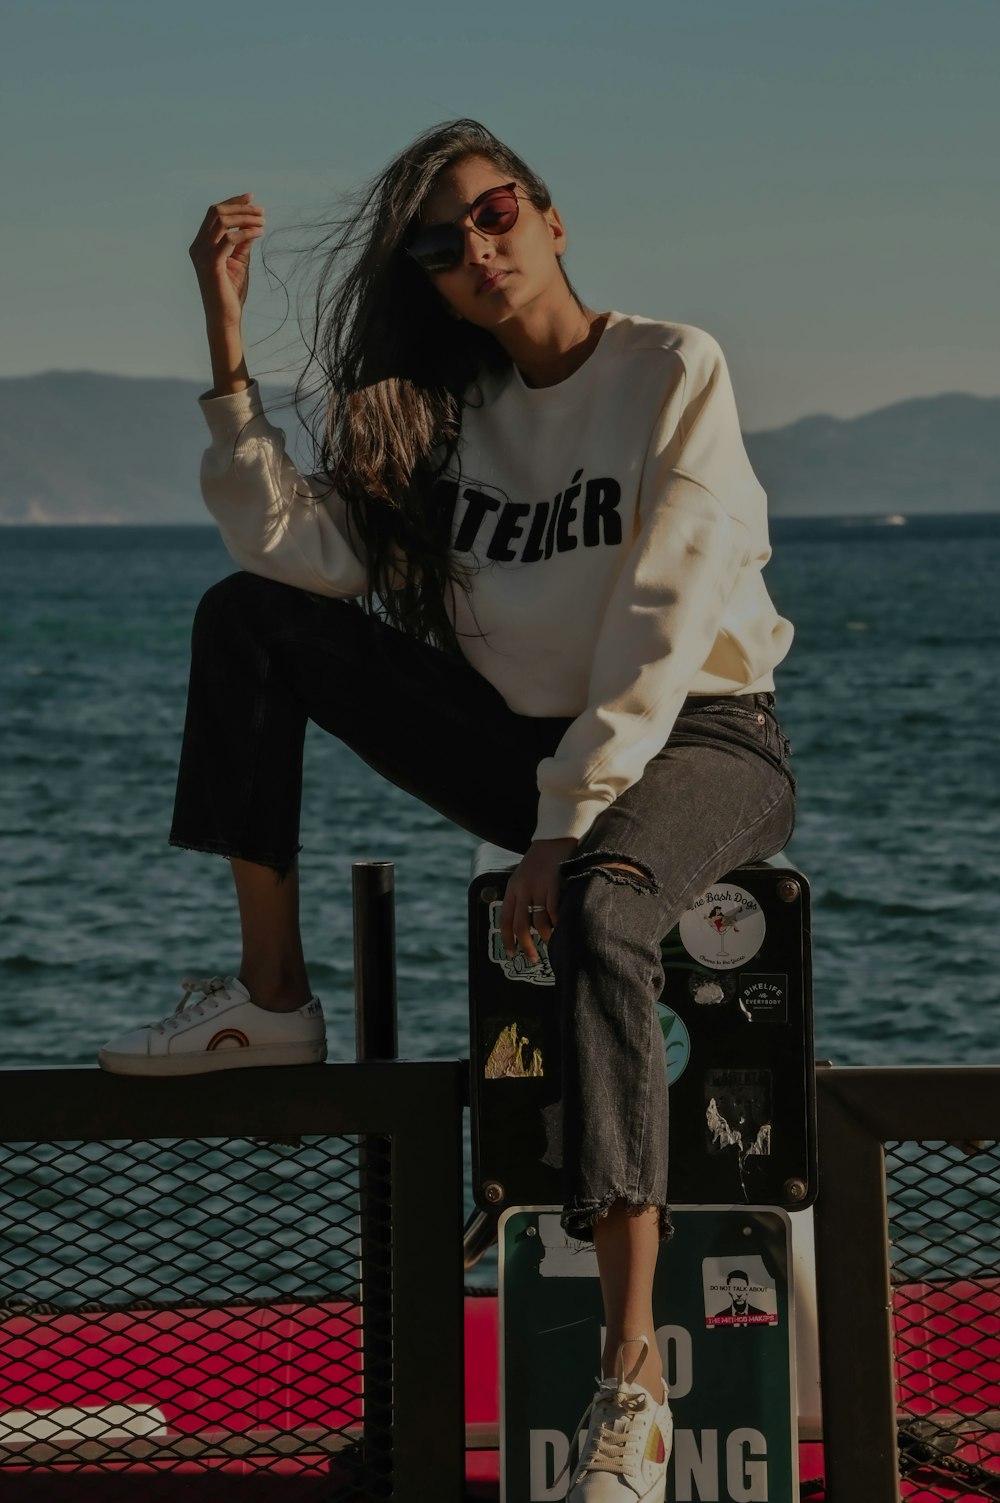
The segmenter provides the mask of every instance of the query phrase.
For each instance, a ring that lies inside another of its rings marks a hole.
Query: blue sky
[[[268,0],[5,0],[3,29],[4,307],[0,375],[64,368],[207,379],[201,308],[186,248],[212,199],[251,189],[268,210],[269,233],[322,216],[339,191],[368,177],[416,133],[440,119],[473,114],[506,140],[545,176],[570,232],[568,271],[589,304],[694,324],[712,331],[727,353],[745,430],[777,425],[817,411],[849,417],[909,396],[957,390],[1000,395],[996,71],[1000,48],[1000,4],[995,0],[625,0],[615,4],[513,0],[488,7],[442,1]],[[286,380],[302,350],[280,288],[268,286],[257,262],[246,320],[251,370]]]

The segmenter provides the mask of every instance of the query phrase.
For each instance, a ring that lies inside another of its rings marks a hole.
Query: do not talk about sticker
[[[763,943],[766,931],[765,917],[756,899],[745,889],[730,882],[708,888],[679,919],[679,934],[685,949],[699,963],[711,969],[722,970],[742,966],[756,955]]]

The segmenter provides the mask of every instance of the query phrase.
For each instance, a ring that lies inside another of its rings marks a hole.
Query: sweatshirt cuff
[[[608,801],[601,799],[575,801],[544,792],[539,798],[537,825],[531,840],[566,838],[582,839],[600,813],[609,806]]]
[[[207,392],[200,395],[198,399],[199,405],[207,423],[213,440],[232,440],[249,421],[262,415],[264,410],[257,381],[252,377],[249,387],[242,391],[213,397]]]

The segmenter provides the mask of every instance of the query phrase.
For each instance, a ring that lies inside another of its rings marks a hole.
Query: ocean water
[[[812,888],[817,1053],[839,1064],[1000,1061],[1000,929],[993,912],[1000,881],[1000,787],[996,773],[1000,718],[995,666],[1000,639],[1000,515],[914,518],[900,526],[821,520],[774,521],[767,581],[777,607],[796,624],[796,641],[777,677],[778,712],[791,742],[800,795],[797,826],[786,855],[806,874]],[[0,834],[3,856],[0,956],[1,1065],[90,1065],[100,1043],[117,1029],[166,1014],[180,995],[180,977],[235,968],[240,948],[228,866],[221,858],[171,849],[166,843],[185,700],[190,619],[203,589],[234,567],[212,528],[11,529],[0,532]],[[474,838],[380,778],[340,743],[311,727],[307,741],[301,863],[306,954],[331,1027],[331,1058],[353,1057],[351,862],[371,858],[395,862],[400,1052],[405,1058],[452,1057],[468,1053],[465,899]]]

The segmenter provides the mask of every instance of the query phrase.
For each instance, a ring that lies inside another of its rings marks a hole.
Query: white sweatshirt
[[[461,563],[475,567],[471,597],[456,588],[452,614],[463,654],[519,715],[575,717],[555,751],[538,765],[539,805],[534,839],[584,835],[598,814],[634,783],[666,740],[686,694],[742,694],[774,689],[773,670],[789,650],[794,628],[775,611],[760,574],[770,555],[764,493],[745,454],[728,368],[716,339],[696,327],[612,313],[595,351],[570,377],[550,388],[528,388],[516,368],[482,379],[482,401],[464,407],[451,549]],[[302,477],[285,452],[285,434],[267,422],[255,381],[244,393],[199,399],[213,438],[200,470],[203,495],[234,561],[245,570],[330,596],[359,596],[366,588],[365,564],[347,543],[344,502],[318,479]]]

